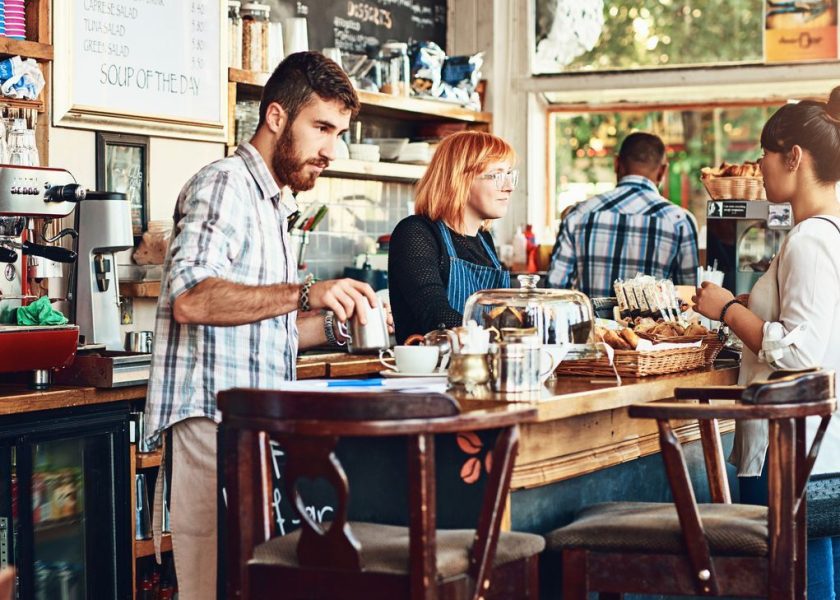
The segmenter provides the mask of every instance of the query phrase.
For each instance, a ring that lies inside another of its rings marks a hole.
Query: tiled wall
[[[306,268],[299,273],[301,277],[310,272],[320,279],[327,279],[341,276],[345,266],[352,266],[356,255],[367,252],[372,253],[376,252],[376,239],[383,234],[389,234],[401,219],[413,213],[413,185],[408,183],[353,180],[321,176],[312,190],[300,193],[297,198],[301,211],[313,203],[323,203],[329,207],[329,212],[314,231],[310,233],[310,240],[304,254]],[[297,251],[299,238],[292,236]]]

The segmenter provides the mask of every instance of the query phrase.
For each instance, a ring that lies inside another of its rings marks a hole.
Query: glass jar
[[[562,345],[581,352],[594,350],[596,339],[594,333],[594,314],[589,298],[583,293],[571,290],[537,289],[536,285],[540,278],[536,275],[519,275],[522,288],[480,290],[466,300],[464,315],[464,324],[472,320],[484,327],[496,329],[503,340],[516,341],[516,337],[534,331],[543,345]]]
[[[390,42],[383,44],[381,54],[383,58],[383,71],[381,93],[407,97],[409,94],[409,73],[410,71],[408,53],[408,47],[406,43],[398,42]]]
[[[240,12],[241,4],[240,0],[228,0],[228,31],[229,35],[228,50],[228,55],[229,67],[242,69],[243,24]]]
[[[269,24],[270,6],[254,2],[243,5],[241,9],[242,23],[242,61],[244,69],[260,72],[267,72],[269,68]]]
[[[20,118],[16,118],[13,122],[12,127],[8,135],[9,164],[23,166],[35,166],[31,164],[32,157],[31,150],[29,146],[29,138],[24,119]]]

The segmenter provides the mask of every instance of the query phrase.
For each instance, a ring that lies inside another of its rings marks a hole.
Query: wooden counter
[[[632,419],[627,415],[627,407],[632,404],[672,399],[674,387],[724,386],[737,384],[738,368],[699,370],[680,374],[632,379],[625,378],[621,386],[602,379],[594,384],[590,378],[574,377],[560,377],[549,385],[536,401],[538,412],[537,422],[523,425],[518,458],[513,477],[512,488],[519,489],[540,486],[593,472],[660,451],[655,421]],[[696,423],[674,423],[676,433],[683,442],[699,440],[699,429]],[[724,423],[721,428],[724,433],[733,430],[732,423]]]
[[[4,415],[99,404],[129,400],[145,400],[146,390],[145,385],[108,389],[53,385],[48,390],[39,392],[29,389],[25,383],[0,384],[0,416]],[[384,368],[375,355],[354,355],[336,352],[322,354],[304,355],[299,358],[297,365],[299,379],[322,378],[355,377],[375,375]]]
[[[144,399],[146,395],[146,385],[109,389],[99,389],[91,387],[81,387],[53,386],[45,391],[33,391],[24,385],[12,384],[0,385],[0,416],[14,414],[95,405],[121,401],[140,400]]]

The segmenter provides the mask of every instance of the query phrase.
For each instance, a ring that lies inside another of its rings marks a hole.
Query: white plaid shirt
[[[179,324],[172,317],[173,300],[206,278],[216,278],[247,285],[264,285],[297,282],[297,270],[287,229],[287,218],[295,209],[293,197],[278,187],[262,157],[252,145],[244,143],[238,147],[234,156],[217,161],[205,167],[189,180],[181,191],[175,210],[173,234],[164,265],[162,286],[157,308],[154,346],[146,406],[146,439],[153,445],[158,445],[163,430],[180,421],[192,417],[207,417],[217,421],[216,393],[234,387],[273,388],[285,380],[294,379],[298,340],[295,312],[246,325],[227,327]]]
[[[631,175],[622,178],[615,189],[576,205],[563,220],[553,252],[547,278],[548,287],[565,288],[575,287],[591,297],[613,296],[613,284],[616,279],[633,278],[638,272],[661,279],[668,278],[678,285],[695,285],[698,262],[697,233],[691,214],[661,196],[652,181],[642,176]]]

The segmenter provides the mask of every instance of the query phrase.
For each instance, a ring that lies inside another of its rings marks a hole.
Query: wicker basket
[[[704,353],[704,366],[711,366],[724,346],[726,341],[725,339],[721,339],[720,335],[716,333],[710,333],[706,335],[684,336],[667,337],[655,336],[644,333],[638,333],[639,337],[649,340],[655,343],[694,343],[701,340]]]
[[[766,196],[762,177],[707,177],[701,179],[709,194],[713,200],[726,200],[730,199],[743,200],[765,200]]]
[[[616,350],[614,354],[614,366],[619,375],[623,377],[640,377],[666,374],[691,370],[703,367],[705,363],[705,346],[651,351]],[[614,376],[615,373],[606,356],[598,359],[588,359],[573,361],[562,361],[555,371],[556,375],[587,376]]]

